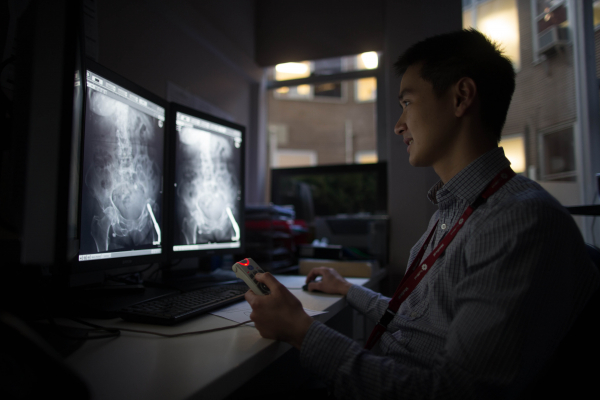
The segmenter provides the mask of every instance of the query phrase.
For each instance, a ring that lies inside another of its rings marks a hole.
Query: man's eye
[[[406,100],[402,102],[404,108],[406,107],[411,103],[407,100]]]

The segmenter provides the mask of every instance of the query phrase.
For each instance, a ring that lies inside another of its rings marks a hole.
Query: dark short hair
[[[504,55],[497,44],[475,29],[466,29],[428,38],[411,46],[404,54],[400,56],[394,65],[399,75],[403,75],[409,66],[422,63],[421,77],[432,84],[435,93],[439,96],[443,95],[449,87],[463,77],[470,77],[476,83],[481,106],[481,116],[484,127],[499,142],[512,96],[515,88],[515,74],[511,61]]]

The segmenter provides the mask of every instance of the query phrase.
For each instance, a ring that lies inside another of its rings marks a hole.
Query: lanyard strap
[[[421,261],[437,227],[438,221],[435,224],[411,265],[402,279],[389,303],[388,307],[370,335],[365,346],[366,349],[371,349],[387,329],[387,326],[396,314],[401,304],[411,293],[429,271],[431,267],[442,254],[458,233],[472,213],[492,195],[498,191],[506,182],[517,174],[509,167],[507,167],[494,177],[485,189],[473,204],[469,205],[458,221],[439,243],[421,265]]]

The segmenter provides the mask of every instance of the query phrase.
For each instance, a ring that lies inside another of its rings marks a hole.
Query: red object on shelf
[[[244,223],[247,229],[256,230],[269,230],[273,229],[282,230],[287,232],[292,233],[290,227],[291,223],[286,220],[248,220]]]

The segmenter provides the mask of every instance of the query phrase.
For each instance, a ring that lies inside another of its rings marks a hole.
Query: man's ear
[[[454,98],[455,116],[460,117],[464,116],[467,112],[469,110],[473,107],[477,93],[477,88],[475,83],[472,78],[466,77],[462,77],[454,86]]]

